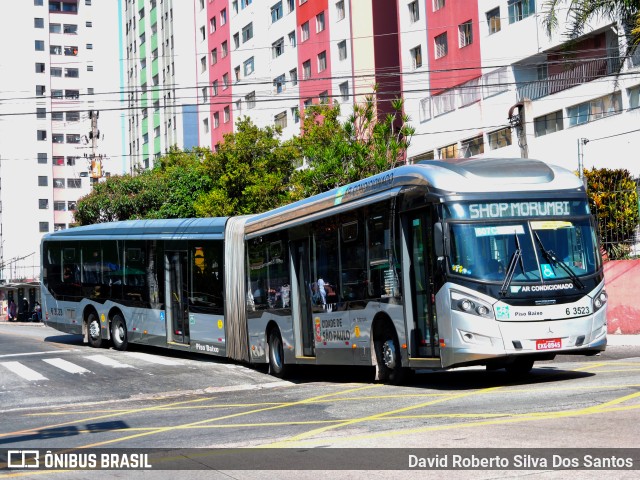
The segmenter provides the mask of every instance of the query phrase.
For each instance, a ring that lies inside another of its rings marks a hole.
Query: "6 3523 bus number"
[[[591,312],[590,311],[589,307],[584,306],[586,307],[576,307],[566,308],[566,315],[587,315]]]

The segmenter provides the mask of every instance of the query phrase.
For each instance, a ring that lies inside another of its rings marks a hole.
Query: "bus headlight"
[[[454,310],[486,318],[493,318],[493,311],[491,306],[485,302],[475,297],[452,290],[450,293],[451,295],[451,305]]]
[[[606,304],[608,297],[605,290],[603,289],[597,294],[596,295],[593,300],[594,311],[596,311],[600,309]]]

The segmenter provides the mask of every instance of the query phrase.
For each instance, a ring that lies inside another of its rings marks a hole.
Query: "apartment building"
[[[569,45],[562,23],[550,38],[543,25],[543,2],[532,0],[490,0],[479,2],[456,2],[445,0],[400,0],[399,7],[405,106],[417,130],[408,153],[411,161],[474,156],[531,157],[577,170],[580,161],[586,168],[596,167],[625,168],[640,176],[640,164],[635,153],[640,146],[640,134],[634,126],[639,121],[640,55],[622,58],[626,48],[622,26],[604,17],[585,27],[583,35]],[[419,78],[408,88],[408,78]]]
[[[153,162],[173,146],[186,150],[198,145],[198,105],[196,35],[194,23],[195,8],[192,2],[169,0],[119,0],[122,29],[120,44],[123,52],[125,95],[125,103],[128,113],[126,132],[126,149],[129,160],[127,171],[131,172],[152,167]]]
[[[13,4],[0,18],[0,38],[4,46],[0,66],[0,239],[0,280],[6,284],[39,278],[40,258],[39,247],[42,234],[70,227],[78,198],[90,192],[92,182],[98,181],[108,172],[118,173],[122,142],[119,104],[106,100],[120,97],[119,68],[117,41],[118,10],[116,4],[102,0],[24,0]]]

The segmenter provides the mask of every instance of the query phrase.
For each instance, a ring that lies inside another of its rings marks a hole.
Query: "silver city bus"
[[[477,365],[527,373],[535,361],[553,359],[557,354],[592,355],[606,348],[606,297],[601,257],[584,187],[574,173],[538,161],[515,159],[466,159],[424,162],[401,167],[259,215],[234,218],[130,221],[76,228],[45,235],[42,245],[42,281],[48,324],[62,331],[80,333],[95,347],[110,339],[115,348],[125,349],[127,342],[144,343],[219,355],[254,363],[269,363],[272,375],[284,376],[293,364],[375,365],[379,380],[399,383],[409,369],[442,368]],[[68,269],[76,273],[71,287],[65,280]]]

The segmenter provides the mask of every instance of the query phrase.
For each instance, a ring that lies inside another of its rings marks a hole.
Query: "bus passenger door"
[[[295,276],[295,287],[292,306],[298,305],[298,308],[292,308],[294,323],[297,323],[298,327],[293,329],[300,331],[302,342],[302,355],[310,357],[315,356],[314,326],[312,320],[310,290],[311,286],[310,281],[309,252],[309,238],[290,242],[293,267],[293,271]]]
[[[435,264],[433,240],[433,226],[434,212],[430,209],[408,213],[408,245],[410,260],[410,284],[414,325],[408,325],[412,333],[412,356],[427,358],[439,356],[439,349],[435,305],[435,292],[434,284]]]
[[[166,289],[167,329],[172,334],[168,335],[168,342],[189,344],[189,323],[188,300],[188,257],[186,251],[167,251],[165,258]]]

